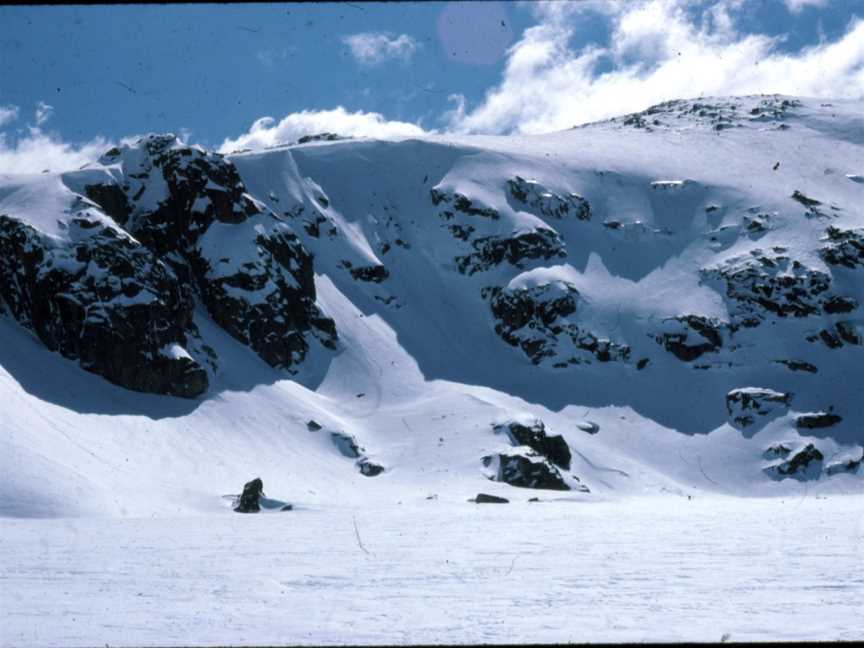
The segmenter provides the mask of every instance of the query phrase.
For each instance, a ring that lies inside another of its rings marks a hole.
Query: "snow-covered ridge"
[[[180,407],[170,396],[127,395],[96,380],[89,410],[53,391],[33,387],[11,350],[2,357],[4,394],[31,405],[34,397],[86,437],[85,420],[115,401],[131,431],[151,424],[167,448],[189,448],[176,431],[200,424],[217,440],[213,460],[257,473],[259,464],[352,497],[408,484],[440,489],[447,471],[470,491],[551,485],[581,498],[676,488],[774,494],[805,478],[841,491],[858,476],[864,421],[859,392],[864,376],[864,216],[862,104],[769,96],[670,102],[638,114],[550,135],[531,137],[455,137],[336,140],[223,156],[156,135],[106,153],[97,165],[64,175],[0,176],[0,292],[5,336],[26,327],[46,347],[125,388],[191,399]],[[539,421],[573,452],[567,468],[492,428],[520,416]],[[190,469],[184,459],[172,470],[204,500],[230,477]],[[36,462],[30,419],[13,417],[9,425],[25,466]],[[370,476],[333,446],[337,438],[351,438],[381,470]],[[38,352],[39,361],[81,373],[57,357]],[[294,483],[282,474],[263,478],[277,487]],[[777,444],[789,448],[788,456],[762,457]],[[321,422],[322,432],[306,429],[309,419]]]

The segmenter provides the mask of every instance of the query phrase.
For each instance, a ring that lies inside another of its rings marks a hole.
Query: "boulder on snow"
[[[809,444],[803,448],[792,454],[782,462],[764,468],[764,472],[776,480],[792,477],[798,479],[805,479],[818,477],[824,456],[813,444]]]
[[[512,445],[517,446],[527,446],[548,459],[554,464],[569,471],[571,460],[571,452],[564,438],[560,435],[548,435],[543,420],[537,419],[527,425],[514,420],[492,425],[496,434],[506,433]]]
[[[807,413],[798,416],[796,420],[796,424],[798,428],[809,429],[816,429],[830,427],[842,421],[842,417],[830,411],[826,412]]]
[[[484,457],[483,462],[484,466],[493,470],[492,480],[503,482],[518,487],[557,490],[571,490],[557,468],[545,458],[530,451],[524,453],[515,451],[507,453],[501,453]]]
[[[474,498],[467,501],[479,504],[486,503],[509,503],[509,500],[505,498],[487,494],[480,493]]]
[[[312,419],[310,419],[307,423],[306,425],[308,430],[311,431],[317,431],[322,429],[322,426],[316,421]]]
[[[741,427],[746,427],[754,423],[756,416],[763,417],[778,411],[784,411],[788,408],[791,397],[791,393],[778,392],[770,389],[750,387],[731,390],[726,396],[726,405],[728,414],[731,421]]]
[[[234,509],[235,512],[244,513],[260,512],[260,500],[263,493],[263,483],[260,478],[256,478],[251,481],[246,483],[237,505]]]

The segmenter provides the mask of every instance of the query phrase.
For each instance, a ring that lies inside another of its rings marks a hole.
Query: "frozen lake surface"
[[[141,519],[85,518],[0,520],[0,642],[4,646],[275,644],[355,644],[673,641],[766,640],[863,640],[864,560],[864,496],[755,499],[662,497],[588,503],[563,500],[526,503],[527,496],[498,507],[434,500],[365,508],[301,509],[286,513]]]

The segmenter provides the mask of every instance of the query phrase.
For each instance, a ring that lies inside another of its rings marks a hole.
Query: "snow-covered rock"
[[[503,482],[515,487],[556,490],[571,490],[559,471],[549,460],[527,449],[524,451],[515,450],[483,457],[483,465],[492,471],[492,480]]]
[[[763,468],[764,472],[774,479],[783,479],[789,476],[799,480],[818,478],[821,472],[824,455],[812,444],[808,444],[794,453],[787,455],[782,461]]]
[[[784,412],[788,409],[792,394],[774,391],[770,389],[750,387],[731,390],[726,396],[726,405],[730,420],[735,424],[742,427],[747,427],[753,424],[757,417],[764,417],[777,412]]]
[[[513,446],[528,446],[557,466],[565,470],[570,470],[571,453],[568,445],[561,435],[548,435],[544,423],[538,419],[524,423],[517,420],[509,420],[492,426],[496,434],[506,434]]]

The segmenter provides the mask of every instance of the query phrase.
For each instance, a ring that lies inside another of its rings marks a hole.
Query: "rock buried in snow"
[[[234,509],[235,512],[242,513],[251,513],[260,511],[260,499],[263,493],[263,483],[260,478],[256,478],[245,484],[237,506]]]
[[[856,459],[849,459],[845,461],[837,462],[832,464],[827,467],[826,472],[829,475],[844,473],[857,473],[862,463],[864,463],[864,450],[862,450],[862,454],[860,458]]]
[[[474,498],[467,501],[479,504],[486,503],[509,503],[509,500],[504,498],[492,495],[480,493]]]
[[[823,454],[812,444],[808,444],[807,446],[791,455],[792,456],[780,463],[765,468],[764,471],[770,476],[775,479],[781,479],[792,476],[798,479],[816,478],[821,470],[821,464],[824,458]]]
[[[726,407],[731,421],[741,427],[746,427],[754,423],[756,416],[763,417],[780,410],[787,410],[792,394],[754,387],[748,387],[732,390],[726,396]]]
[[[580,430],[589,434],[593,435],[599,433],[599,425],[593,422],[589,421],[585,421],[576,424],[576,427]]]
[[[814,429],[830,427],[842,421],[842,417],[831,412],[819,412],[815,413],[810,413],[799,415],[796,420],[796,424],[798,428],[810,429]]]
[[[363,451],[363,449],[352,435],[342,432],[331,432],[331,439],[336,447],[343,456],[354,459],[360,458]]]
[[[818,251],[821,257],[827,264],[843,266],[852,269],[864,266],[864,228],[844,230],[832,226],[827,228],[824,240],[828,242]]]
[[[485,466],[491,468],[495,471],[492,479],[518,487],[555,490],[570,490],[557,468],[544,458],[536,455],[516,453],[502,453],[482,458]]]
[[[356,463],[362,475],[369,477],[374,477],[384,472],[384,467],[366,458],[364,458]]]
[[[566,470],[570,469],[571,455],[569,447],[561,435],[550,436],[546,432],[545,424],[540,419],[536,419],[531,423],[525,426],[517,421],[509,421],[492,426],[496,434],[506,433],[514,446],[527,446],[547,458],[554,464]]]
[[[310,419],[307,423],[307,429],[310,431],[317,431],[322,429],[322,426],[314,420]]]
[[[655,341],[680,360],[687,362],[694,360],[706,353],[717,353],[723,345],[722,331],[729,326],[718,320],[697,315],[687,314],[664,320],[663,325],[666,330],[659,333],[655,336]]]
[[[788,456],[791,450],[787,445],[781,444],[775,444],[766,449],[763,453],[763,458],[768,459],[775,459]]]

